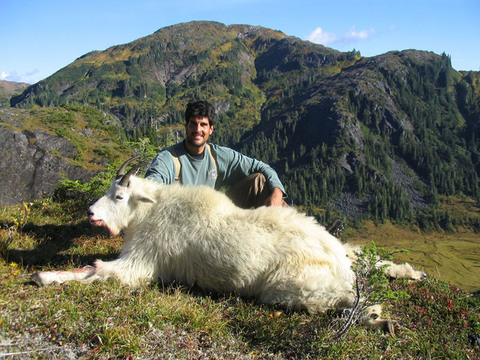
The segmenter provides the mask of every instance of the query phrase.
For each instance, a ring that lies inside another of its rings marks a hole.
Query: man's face
[[[213,131],[213,126],[210,126],[208,117],[199,117],[195,118],[191,118],[186,125],[186,142],[190,145],[197,148],[203,148],[209,137]]]

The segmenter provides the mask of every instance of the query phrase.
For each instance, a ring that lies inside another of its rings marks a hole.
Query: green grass
[[[325,314],[313,315],[300,311],[286,311],[280,307],[258,304],[252,299],[243,299],[230,294],[210,294],[195,288],[186,288],[178,284],[154,284],[134,289],[123,286],[117,281],[90,284],[72,283],[41,288],[30,282],[29,274],[40,269],[71,269],[93,263],[96,258],[113,259],[122,248],[122,237],[111,239],[105,231],[93,228],[88,224],[81,208],[70,200],[62,203],[47,199],[29,205],[25,222],[14,235],[12,241],[0,258],[0,356],[13,353],[21,353],[13,358],[43,359],[66,358],[216,359],[427,359],[464,359],[480,357],[479,348],[469,342],[469,335],[480,334],[479,299],[464,291],[439,281],[431,276],[428,282],[391,281],[388,289],[408,294],[407,298],[388,301],[385,305],[386,316],[395,323],[396,337],[355,325],[340,342],[332,342],[332,338],[343,313],[331,311]],[[5,208],[0,211],[1,239],[8,235],[7,229],[21,213],[23,206]]]

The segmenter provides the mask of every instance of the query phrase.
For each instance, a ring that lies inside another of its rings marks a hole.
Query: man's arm
[[[145,175],[145,178],[157,181],[157,182],[167,184],[172,184],[175,179],[175,171],[172,157],[168,151],[162,151],[154,158]]]

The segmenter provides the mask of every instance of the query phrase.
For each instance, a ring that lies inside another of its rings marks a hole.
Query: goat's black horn
[[[120,180],[118,184],[120,186],[128,186],[130,177],[133,174],[140,168],[145,165],[143,162],[132,167]]]
[[[121,178],[125,175],[126,169],[128,165],[137,159],[141,157],[139,155],[134,157],[133,157],[124,162],[117,172],[116,178],[117,180]]]

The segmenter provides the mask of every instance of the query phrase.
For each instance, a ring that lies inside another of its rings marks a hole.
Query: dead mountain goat
[[[167,282],[175,281],[220,293],[234,293],[241,296],[257,298],[262,303],[283,305],[289,308],[305,308],[312,312],[322,312],[328,309],[352,307],[354,299],[353,285],[354,277],[346,247],[312,218],[289,207],[262,207],[252,210],[245,210],[237,207],[222,193],[204,186],[194,187],[161,184],[132,175],[132,170],[125,174],[123,166],[108,193],[89,208],[89,218],[94,225],[107,227],[113,236],[123,231],[126,242],[117,260],[106,262],[97,260],[95,266],[70,272],[64,271],[39,272],[33,275],[33,279],[41,285],[72,280],[82,281],[103,280],[113,277],[128,285],[135,286],[145,282],[161,280]],[[418,279],[424,275],[406,264],[390,266],[387,270],[391,276]]]

